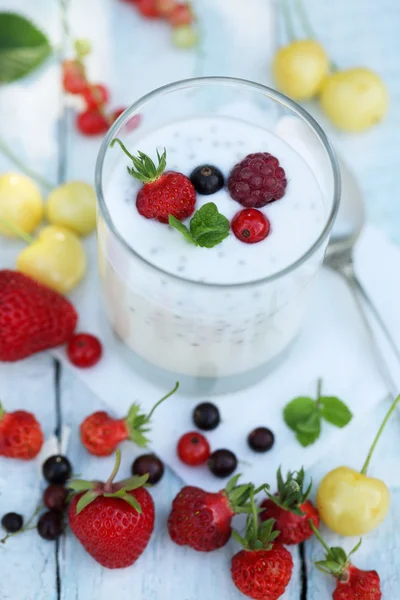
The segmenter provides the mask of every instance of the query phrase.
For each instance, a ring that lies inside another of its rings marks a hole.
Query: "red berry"
[[[191,24],[194,20],[193,14],[190,8],[187,4],[181,4],[183,3],[177,5],[168,16],[168,22],[174,27]]]
[[[149,184],[145,184],[138,193],[136,201],[136,205],[139,213],[146,218],[153,218],[163,223],[167,223],[170,213],[179,220],[183,220],[191,216],[195,209],[196,195],[193,185],[187,177],[180,173],[174,172],[166,172],[154,182]]]
[[[231,223],[231,227],[234,234],[240,241],[248,244],[257,243],[265,239],[268,235],[270,231],[270,222],[263,213],[256,209],[249,208],[251,209],[245,209],[236,214]]]
[[[82,134],[90,136],[104,133],[108,132],[109,124],[105,116],[97,109],[89,109],[78,115],[76,121],[78,129],[80,130]]]
[[[35,416],[31,413],[22,410],[6,413],[0,403],[0,456],[24,460],[30,460],[36,457],[42,448],[44,438],[41,427]]]
[[[83,64],[76,60],[68,60],[63,62],[63,86],[64,90],[74,95],[83,93],[87,86],[87,84]]]
[[[336,588],[333,594],[333,600],[381,600],[382,594],[380,584],[380,578],[377,572],[373,570],[369,571],[361,570],[351,564],[341,576],[337,578]]]
[[[228,189],[232,198],[244,206],[259,208],[264,206],[270,202],[280,199],[284,196],[287,184],[286,175],[284,169],[280,167],[279,160],[268,153],[256,153],[249,155],[234,167],[228,179]]]
[[[130,132],[134,130],[139,127],[142,118],[140,114],[137,114],[130,118],[124,125],[124,129],[126,132]],[[111,121],[114,122],[119,118],[119,116],[125,112],[126,108],[122,107],[114,110],[111,115]]]
[[[137,0],[136,5],[140,13],[145,17],[151,19],[160,17],[160,13],[157,9],[156,2],[155,0]]]
[[[75,334],[68,343],[67,350],[68,357],[71,363],[78,367],[83,368],[91,367],[98,363],[102,355],[102,346],[100,341],[94,336],[89,334],[81,333],[79,334]]]
[[[109,90],[104,85],[100,84],[95,84],[86,87],[82,94],[87,106],[87,110],[96,109],[106,104],[109,100]]]
[[[176,0],[156,0],[156,7],[160,15],[165,17],[171,13],[177,5]]]
[[[191,466],[197,466],[206,462],[210,455],[210,446],[206,438],[202,434],[195,432],[189,432],[182,436],[178,442],[177,451],[180,460],[184,463]]]

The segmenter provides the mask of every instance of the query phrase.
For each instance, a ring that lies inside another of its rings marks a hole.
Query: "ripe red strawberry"
[[[76,495],[71,502],[68,512],[69,523],[72,531],[89,554],[99,563],[103,566],[111,569],[128,567],[134,563],[144,551],[150,539],[154,526],[155,514],[153,501],[149,493],[143,486],[147,480],[148,475],[126,479],[116,483],[113,482],[120,464],[120,452],[117,451],[116,464],[110,477],[106,483],[74,480],[70,482],[69,487],[76,491],[83,492]]]
[[[269,499],[263,501],[261,505],[263,509],[260,515],[261,522],[270,519],[274,519],[276,530],[280,532],[278,538],[279,542],[286,545],[297,544],[309,539],[314,533],[309,524],[310,519],[318,529],[320,521],[319,515],[317,510],[310,500],[307,500],[312,486],[312,482],[304,493],[303,491],[304,481],[304,470],[302,469],[298,472],[288,473],[286,481],[283,480],[281,470],[278,468],[277,477],[278,492],[274,495],[269,494]]]
[[[240,474],[231,479],[225,489],[217,493],[209,493],[198,487],[186,486],[180,491],[173,501],[172,508],[168,521],[168,528],[171,539],[178,545],[186,545],[197,551],[206,552],[215,550],[225,545],[230,538],[232,533],[231,524],[233,516],[238,513],[248,512],[248,500],[253,486],[249,484],[237,485]]]
[[[155,410],[160,404],[174,393],[179,388],[179,383],[177,382],[174,389],[157,402],[148,415],[140,414],[140,405],[136,404],[132,405],[126,417],[121,419],[114,418],[104,411],[98,411],[88,416],[80,425],[80,431],[81,441],[90,454],[101,456],[106,456],[111,455],[122,441],[129,439],[141,447],[146,447],[149,440],[143,435],[150,430],[148,425]]]
[[[326,551],[325,560],[316,562],[316,566],[323,572],[333,576],[336,580],[336,588],[332,596],[334,600],[381,600],[382,596],[380,585],[380,579],[378,573],[374,570],[367,571],[361,570],[356,567],[351,563],[350,558],[359,548],[362,540],[360,540],[353,550],[347,555],[343,549],[339,547],[328,547],[318,531],[312,523],[310,524],[316,536]]]
[[[40,451],[43,444],[43,435],[41,427],[34,415],[26,411],[20,410],[10,413],[5,412],[0,402],[0,456],[25,460],[30,460],[36,457]]]
[[[169,215],[173,215],[177,219],[181,221],[191,216],[195,210],[196,194],[194,187],[189,178],[180,173],[171,171],[165,172],[166,164],[166,149],[161,156],[157,149],[158,167],[145,153],[139,152],[137,157],[133,156],[119,139],[115,138],[111,143],[111,147],[118,143],[124,152],[133,161],[133,167],[127,167],[130,175],[142,182],[143,186],[137,194],[136,205],[139,213],[146,218],[155,219],[163,223],[168,223]]]
[[[233,581],[238,589],[245,595],[251,598],[261,600],[276,600],[283,595],[292,575],[293,565],[292,557],[288,550],[280,544],[275,542],[278,532],[274,530],[274,523],[273,518],[259,525],[253,498],[252,503],[254,510],[253,514],[249,516],[247,520],[245,538],[241,537],[235,530],[233,533],[235,538],[244,548],[232,558],[231,567],[231,573]]]
[[[64,297],[19,272],[7,270],[0,270],[0,361],[11,362],[25,358],[37,352],[63,344],[70,339],[76,327],[78,316],[72,304]]]

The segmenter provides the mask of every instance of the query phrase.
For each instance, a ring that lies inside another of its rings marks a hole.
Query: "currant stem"
[[[25,232],[19,227],[7,219],[1,218],[0,223],[4,225],[6,227],[12,232],[23,240],[29,244],[31,244],[34,240],[34,238],[27,233]]]
[[[295,8],[300,19],[305,32],[308,37],[315,40],[317,38],[316,33],[311,24],[310,20],[306,11],[302,0],[294,0]]]
[[[289,0],[282,0],[282,8],[285,26],[287,35],[289,39],[289,42],[292,42],[296,40],[296,36],[295,34],[294,27],[290,11]]]
[[[400,394],[394,401],[391,406],[384,419],[379,429],[371,447],[368,454],[365,462],[361,471],[361,474],[366,475],[373,453],[381,436],[386,425],[393,413],[396,407],[400,400]]]
[[[21,160],[11,149],[5,142],[4,140],[0,138],[0,152],[5,156],[19,168],[25,174],[33,179],[38,183],[45,189],[50,190],[55,186],[48,181],[40,175],[25,165]]]
[[[165,401],[165,400],[171,396],[178,390],[179,386],[179,382],[176,382],[176,383],[173,389],[166,395],[157,402],[153,407],[147,417],[147,421],[149,422],[150,421],[153,414],[159,405]]]
[[[112,483],[119,470],[121,462],[121,452],[118,448],[116,451],[116,458],[114,467],[112,472],[109,478],[105,484],[104,486],[107,490],[107,486],[111,486]]]
[[[40,503],[39,503],[34,512],[23,527],[18,531],[13,533],[8,533],[5,537],[0,540],[0,543],[6,543],[7,540],[12,537],[30,530],[35,529],[35,527],[31,528],[29,527],[33,521],[34,519],[44,507],[44,504]]]
[[[315,526],[311,519],[308,519],[308,522],[311,528],[319,541],[324,548],[328,553],[330,553],[330,549],[322,537],[319,531]]]

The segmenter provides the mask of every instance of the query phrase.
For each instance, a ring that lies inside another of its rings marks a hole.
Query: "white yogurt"
[[[152,365],[177,374],[208,380],[241,377],[257,370],[263,372],[264,366],[282,354],[299,331],[306,306],[311,283],[323,257],[323,246],[298,267],[284,276],[268,281],[263,280],[296,262],[312,247],[324,228],[327,210],[317,181],[307,164],[291,146],[266,130],[227,116],[178,122],[160,129],[133,143],[125,142],[130,152],[143,151],[154,159],[157,149],[167,148],[168,168],[189,175],[193,168],[205,163],[215,164],[227,176],[234,165],[249,153],[269,152],[278,158],[287,175],[288,183],[285,197],[261,209],[271,222],[271,234],[258,244],[243,244],[232,235],[212,249],[193,247],[178,231],[166,225],[144,218],[136,211],[135,200],[139,185],[127,172],[128,159],[118,147],[109,151],[121,154],[105,189],[105,199],[114,226],[134,253],[130,252],[114,235],[100,216],[98,227],[100,271],[107,312],[113,328],[129,349]],[[215,195],[197,197],[197,208],[212,200],[229,220],[242,208],[224,189]]]

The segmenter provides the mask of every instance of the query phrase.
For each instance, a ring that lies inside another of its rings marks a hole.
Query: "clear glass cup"
[[[98,243],[101,290],[108,319],[120,343],[119,348],[135,369],[155,382],[169,384],[177,377],[183,389],[191,393],[224,393],[252,385],[264,377],[286,354],[299,333],[307,307],[313,281],[322,262],[340,199],[340,177],[335,155],[322,129],[305,110],[283,95],[262,85],[232,78],[212,77],[180,81],[156,90],[134,103],[114,124],[102,143],[96,167],[96,188],[98,200]],[[157,128],[185,119],[211,115],[232,116],[272,131],[295,147],[312,169],[322,189],[326,218],[322,232],[306,252],[284,270],[258,281],[228,285],[195,282],[163,271],[141,257],[122,237],[113,223],[108,207],[113,198],[106,198],[105,188],[117,162],[124,159],[120,153],[109,149],[114,136],[131,144]],[[305,134],[300,139],[293,133],[296,124],[300,124]],[[132,131],[130,124],[140,114],[140,126]]]

